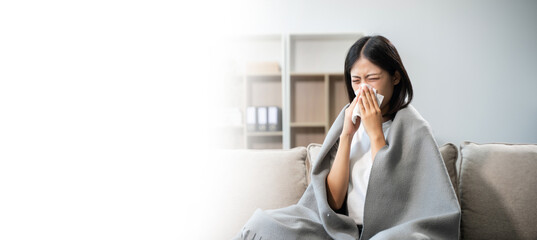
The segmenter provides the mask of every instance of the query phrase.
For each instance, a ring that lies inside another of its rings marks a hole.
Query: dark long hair
[[[411,83],[401,59],[394,45],[386,38],[382,36],[376,35],[374,36],[366,36],[359,39],[350,47],[345,60],[344,71],[344,75],[349,101],[350,103],[356,96],[352,87],[350,72],[353,65],[360,57],[364,57],[374,64],[386,71],[392,76],[398,71],[401,77],[399,84],[395,85],[392,97],[389,103],[389,110],[383,117],[388,116],[392,119],[399,110],[406,107],[412,100],[413,96],[413,91]]]

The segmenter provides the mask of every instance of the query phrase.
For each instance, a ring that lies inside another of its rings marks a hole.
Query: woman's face
[[[400,75],[397,71],[393,76],[386,71],[371,62],[362,55],[353,65],[350,71],[352,87],[355,92],[360,86],[364,84],[368,84],[378,90],[378,93],[384,96],[384,98],[381,104],[380,108],[383,114],[389,110],[389,106],[388,104],[393,94],[394,86],[398,84],[400,80]]]

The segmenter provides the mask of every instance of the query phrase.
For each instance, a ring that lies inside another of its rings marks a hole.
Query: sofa
[[[441,152],[447,171],[460,203],[462,213],[460,229],[460,239],[537,239],[537,144],[513,144],[497,143],[481,144],[470,142],[464,142],[458,147],[450,142],[439,148]],[[211,205],[215,207],[211,217],[211,227],[200,235],[201,239],[230,239],[235,236],[257,208],[266,209],[280,208],[297,203],[309,184],[312,162],[316,160],[322,144],[313,143],[306,146],[297,147],[289,150],[224,150],[219,153],[221,166],[227,168],[220,171],[219,181],[214,181],[213,187],[217,190]]]

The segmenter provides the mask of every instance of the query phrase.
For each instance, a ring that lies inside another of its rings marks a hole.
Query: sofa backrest
[[[536,225],[537,213],[537,145],[523,144],[478,144],[465,141],[460,147],[461,151],[459,181],[459,196],[462,213],[461,228],[461,239],[537,239],[537,229]]]
[[[201,239],[230,239],[238,233],[257,208],[266,210],[285,207],[297,203],[303,194],[307,186],[306,173],[306,147],[299,147],[288,150],[254,150],[248,149],[219,151],[214,155],[219,165],[215,166],[217,175],[210,178],[219,180],[211,184],[211,188],[206,190],[212,194],[209,198],[204,200],[206,207],[212,210],[206,210],[207,214],[203,216],[210,228],[201,234]]]

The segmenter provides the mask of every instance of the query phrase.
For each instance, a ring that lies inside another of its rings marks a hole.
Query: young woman
[[[412,85],[400,58],[395,48],[387,39],[381,36],[361,38],[351,47],[345,60],[344,74],[346,82],[347,91],[351,104],[345,111],[345,116],[336,157],[327,179],[327,193],[329,206],[336,211],[341,209],[346,196],[348,200],[347,205],[349,216],[355,221],[360,231],[363,223],[363,211],[370,172],[377,151],[386,145],[385,137],[391,125],[393,117],[398,110],[405,107],[411,102],[413,95]],[[361,116],[352,121],[352,113],[356,106],[360,109]],[[380,106],[373,88],[384,97]]]
[[[344,73],[349,103],[344,107],[328,132],[318,157],[313,163],[310,184],[297,204],[285,208],[265,211],[258,209],[235,239],[459,239],[460,208],[437,145],[429,125],[410,104],[413,96],[412,85],[397,50],[389,40],[381,36],[365,36],[352,45],[345,60]],[[360,112],[359,117],[355,117],[355,112]]]

